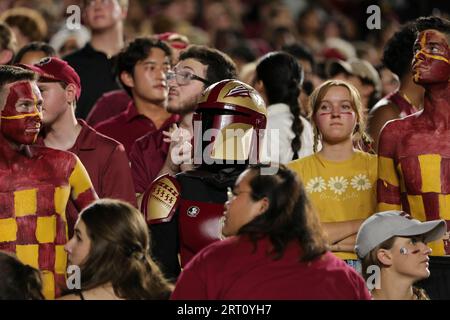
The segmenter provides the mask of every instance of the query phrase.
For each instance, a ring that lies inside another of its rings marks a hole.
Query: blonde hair
[[[328,80],[315,89],[312,93],[309,99],[309,105],[311,112],[309,116],[314,132],[314,142],[313,149],[316,153],[319,140],[320,140],[320,132],[314,120],[314,117],[317,112],[324,97],[326,95],[330,88],[338,86],[346,88],[349,91],[351,99],[351,105],[356,114],[356,126],[352,138],[355,141],[358,148],[363,150],[364,148],[363,144],[370,148],[372,140],[366,133],[366,123],[363,111],[363,107],[360,95],[357,89],[351,84],[347,82],[339,80]]]

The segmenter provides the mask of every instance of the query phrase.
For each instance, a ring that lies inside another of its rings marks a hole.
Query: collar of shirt
[[[131,101],[128,105],[126,110],[124,112],[126,122],[130,122],[136,118],[142,118],[146,119],[154,124],[152,120],[138,113],[137,109],[133,101]],[[163,129],[163,130],[168,126],[169,126],[173,123],[177,122],[177,124],[180,120],[180,115],[176,114],[172,114],[163,124],[159,130]]]
[[[77,119],[78,122],[81,126],[81,130],[77,138],[73,147],[68,150],[69,151],[76,153],[75,151],[78,150],[91,150],[96,149],[96,134],[98,133],[83,120],[81,119]]]

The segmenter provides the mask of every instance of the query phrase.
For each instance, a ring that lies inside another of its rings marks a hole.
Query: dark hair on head
[[[146,59],[150,55],[152,48],[158,48],[164,51],[171,61],[172,52],[169,46],[163,41],[157,39],[153,37],[138,37],[132,41],[124,48],[121,51],[118,55],[116,63],[116,75],[124,89],[132,97],[132,92],[130,87],[126,86],[122,81],[120,76],[122,72],[126,72],[132,76],[133,76],[135,67],[137,63]]]
[[[55,49],[47,43],[43,42],[34,41],[22,47],[17,53],[13,61],[13,63],[21,63],[21,60],[26,53],[30,52],[41,51],[45,53],[47,57],[56,57],[57,55]]]
[[[416,37],[415,25],[412,21],[402,26],[401,29],[392,36],[387,43],[384,49],[382,61],[387,68],[394,73],[401,79],[405,76],[411,75],[411,65],[413,58],[413,48]]]
[[[36,269],[19,261],[14,255],[0,251],[0,300],[43,300],[44,298],[42,291],[42,281],[40,272]]]
[[[301,135],[303,131],[303,125],[300,119],[300,107],[298,101],[298,97],[300,93],[300,87],[303,81],[303,71],[301,67],[293,56],[285,52],[269,52],[258,61],[256,69],[256,79],[262,81],[268,101],[269,105],[279,103],[283,103],[288,105],[293,116],[292,129],[295,136],[291,143],[291,147],[294,154],[293,159],[297,159],[299,150],[301,149]]]
[[[190,59],[194,59],[198,61],[207,67],[206,74],[206,80],[208,81],[208,85],[227,79],[233,79],[237,78],[237,69],[235,64],[231,58],[226,54],[219,50],[201,45],[192,45],[180,53],[179,61]]]
[[[8,25],[4,23],[0,22],[0,51],[3,50],[9,50],[14,54],[16,51],[16,47],[17,45],[16,40],[14,34]]]
[[[2,90],[5,85],[16,82],[21,81],[37,81],[38,75],[32,71],[24,69],[20,67],[8,65],[0,65],[0,90]]]
[[[268,209],[260,215],[239,229],[238,235],[247,235],[256,247],[257,241],[267,236],[270,240],[273,246],[273,250],[269,253],[273,255],[274,259],[280,259],[283,255],[286,248],[291,241],[298,241],[301,248],[300,261],[310,261],[317,258],[327,251],[327,243],[325,238],[316,213],[313,210],[308,199],[303,185],[294,172],[290,170],[284,165],[280,164],[276,174],[266,175],[262,174],[262,169],[270,167],[267,165],[260,164],[248,167],[252,175],[249,184],[251,188],[251,198],[255,201],[261,200],[265,197],[268,199],[269,205]]]
[[[23,7],[14,7],[3,12],[1,16],[0,15],[0,20],[4,22],[11,27],[15,27],[20,30],[22,34],[30,39],[30,41],[43,41],[47,38],[48,28],[47,23],[44,18],[40,12],[34,9]]]
[[[450,37],[450,21],[444,18],[436,17],[438,16],[429,16],[427,17],[421,17],[415,20],[417,32],[421,32],[425,30],[431,29],[439,31],[445,34],[446,34],[448,40]]]
[[[171,292],[171,286],[163,276],[159,268],[150,256],[150,244],[149,231],[143,216],[137,209],[122,201],[109,199],[103,199],[95,202],[81,212],[79,219],[85,224],[88,236],[91,242],[88,256],[81,266],[81,289],[86,290],[94,288],[107,283],[111,283],[117,296],[126,299],[167,299]]]
[[[309,49],[305,46],[298,43],[292,43],[294,44],[285,45],[282,47],[282,51],[289,53],[297,59],[302,60],[307,60],[311,65],[313,72],[315,72],[316,64],[314,57],[311,53]]]
[[[254,49],[246,42],[244,41],[237,44],[227,51],[229,55],[235,59],[235,58],[239,58],[247,63],[253,62],[256,59],[257,55]]]

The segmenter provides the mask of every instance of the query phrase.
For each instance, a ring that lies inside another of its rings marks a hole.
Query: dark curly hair
[[[429,16],[427,17],[421,17],[417,19],[416,20],[416,28],[417,32],[419,32],[430,29],[436,30],[446,34],[448,40],[449,38],[450,40],[450,21],[444,18],[442,18],[435,16]]]
[[[51,46],[45,42],[33,41],[22,47],[17,53],[13,61],[13,63],[21,63],[22,58],[24,57],[26,53],[30,52],[41,51],[45,53],[47,57],[53,57],[57,56],[55,49]]]
[[[275,260],[282,257],[287,246],[293,241],[297,241],[302,249],[299,259],[305,262],[314,260],[323,254],[327,251],[327,244],[321,227],[317,215],[313,210],[308,199],[303,185],[295,173],[289,169],[284,165],[280,164],[276,174],[263,174],[262,168],[269,168],[269,165],[260,164],[248,167],[252,175],[249,184],[252,191],[250,195],[254,202],[267,197],[269,201],[269,206],[267,210],[239,229],[238,235],[244,235],[248,236],[256,248],[257,241],[265,237],[269,238],[273,246],[271,254]]]
[[[408,22],[397,32],[390,38],[385,47],[382,59],[384,65],[401,79],[405,76],[411,73],[411,65],[413,58],[413,49],[416,38],[415,22]]]
[[[206,80],[208,81],[208,85],[218,82],[225,79],[233,79],[237,78],[237,70],[236,65],[230,57],[226,54],[219,50],[200,45],[192,45],[180,53],[179,61],[185,60],[190,58],[194,59],[207,66],[206,75]]]

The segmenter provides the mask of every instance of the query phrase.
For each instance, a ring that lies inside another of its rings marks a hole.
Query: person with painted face
[[[362,274],[365,279],[374,300],[428,300],[429,298],[424,290],[414,286],[417,281],[428,278],[430,274],[429,265],[429,256],[432,251],[427,245],[428,242],[441,238],[446,231],[446,224],[444,220],[438,220],[423,222],[413,219],[403,211],[386,211],[374,214],[362,223],[357,235],[355,250],[362,262]]]
[[[403,119],[394,120],[388,123],[381,132],[379,141],[378,160],[379,176],[377,189],[379,210],[402,210],[421,221],[429,221],[439,219],[446,220],[448,229],[450,217],[450,173],[449,169],[450,138],[450,21],[436,17],[425,17],[416,20],[417,38],[414,47],[414,57],[412,66],[414,82],[425,88],[424,105],[423,110]],[[434,256],[450,255],[450,245],[447,240],[448,236],[430,244]],[[444,282],[436,280],[433,288],[428,288],[431,297]],[[435,262],[431,258],[431,265]],[[450,290],[445,289],[448,295]],[[432,277],[428,280],[432,282]]]
[[[36,74],[31,71],[12,66],[0,66],[0,110],[1,114],[0,131],[0,249],[15,253],[22,262],[38,269],[42,272],[44,287],[43,291],[46,298],[53,298],[59,294],[60,286],[64,285],[64,278],[66,263],[66,255],[63,248],[67,240],[67,229],[65,207],[70,197],[79,211],[97,198],[86,170],[77,157],[70,153],[33,145],[39,134],[42,118],[42,97],[36,83]]]
[[[159,262],[166,277],[175,281],[180,271],[180,262],[182,268],[200,249],[222,238],[221,227],[223,216],[223,206],[227,198],[227,188],[233,186],[238,176],[246,168],[247,164],[260,162],[259,152],[262,145],[263,130],[266,126],[266,109],[263,98],[255,89],[240,81],[227,79],[211,85],[203,92],[193,116],[193,145],[195,169],[179,173],[175,176],[164,175],[155,180],[143,194],[141,210],[145,215],[152,234],[154,258]],[[179,263],[178,254],[181,258]]]

